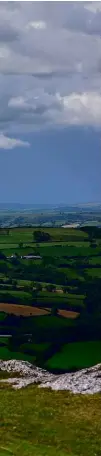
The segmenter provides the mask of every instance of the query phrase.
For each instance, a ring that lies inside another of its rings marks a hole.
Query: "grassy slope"
[[[8,456],[6,455],[19,456],[44,456],[101,456],[101,395],[82,396],[78,395],[74,396],[67,392],[57,392],[44,389],[38,389],[38,387],[34,386],[21,390],[15,391],[3,385],[4,387],[0,386],[0,417],[1,421],[0,432],[0,456]]]

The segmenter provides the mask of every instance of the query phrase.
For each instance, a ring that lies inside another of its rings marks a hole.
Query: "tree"
[[[12,285],[13,281],[13,280],[10,276],[8,279],[8,284],[11,285]]]
[[[33,233],[33,238],[36,243],[47,242],[48,242],[52,239],[51,238],[50,234],[41,230],[35,230]]]
[[[36,290],[32,290],[32,298],[34,302],[33,301],[32,305],[37,302],[37,290],[35,289]]]
[[[53,306],[51,309],[51,316],[57,316],[58,310],[56,306]]]
[[[36,243],[36,247],[39,251],[39,245],[40,244]]]
[[[98,280],[97,283],[92,284],[92,288],[91,286],[87,293],[85,300],[86,309],[88,313],[95,314],[93,315],[101,313],[101,285]]]
[[[48,284],[47,286],[46,284],[46,290],[49,292],[54,292],[56,290],[56,286],[52,284]]]
[[[9,235],[9,231],[10,231],[8,227],[6,230],[6,234]]]
[[[17,280],[15,278],[12,283],[13,288],[15,289],[17,286]]]
[[[37,292],[38,292],[42,291],[42,287],[41,283],[36,283],[36,288]]]
[[[0,260],[6,260],[6,257],[2,251],[0,251]]]
[[[62,286],[63,293],[68,293],[68,286],[66,287],[65,285],[63,288]]]
[[[24,287],[24,291],[27,291],[25,292],[30,291],[29,289],[29,285],[25,284]],[[32,289],[31,290],[32,292]]]
[[[97,242],[93,240],[90,242],[90,247],[92,248],[96,248],[97,246]]]
[[[46,267],[51,265],[55,267],[56,261],[54,257],[44,256],[42,262],[43,266]]]
[[[20,249],[23,248],[23,242],[21,240],[19,243],[19,247]]]

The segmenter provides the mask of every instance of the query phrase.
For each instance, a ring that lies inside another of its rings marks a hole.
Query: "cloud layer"
[[[10,139],[9,135],[24,134],[42,129],[62,127],[67,125],[84,125],[101,126],[101,2],[95,2],[7,2],[0,2],[0,129],[3,133],[0,137],[0,147],[9,148],[15,147],[15,140],[17,146],[25,145],[19,140]]]

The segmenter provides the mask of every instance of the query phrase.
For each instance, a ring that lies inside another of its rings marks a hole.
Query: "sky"
[[[57,2],[18,2],[0,2],[0,202],[43,204],[101,202],[101,197],[101,2]]]

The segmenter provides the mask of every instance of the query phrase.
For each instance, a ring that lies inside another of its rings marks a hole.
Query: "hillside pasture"
[[[0,456],[85,456],[100,456],[101,452],[101,394],[89,395],[74,395],[65,391],[52,391],[46,388],[41,389],[34,385],[15,391],[11,389],[11,387],[4,383],[0,383],[0,405],[1,415],[0,438]]]

